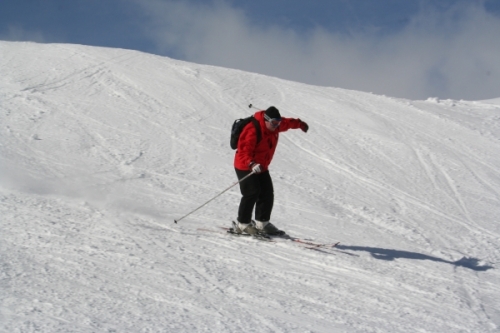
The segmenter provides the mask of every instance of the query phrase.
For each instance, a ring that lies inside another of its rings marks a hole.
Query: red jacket
[[[265,124],[264,115],[265,111],[259,111],[254,114],[260,125],[262,135],[261,140],[257,144],[257,133],[254,124],[251,122],[247,124],[241,133],[238,143],[237,149],[234,160],[234,168],[241,170],[250,170],[250,163],[253,162],[260,164],[263,170],[268,170],[269,164],[271,163],[278,141],[280,132],[284,132],[290,129],[299,129],[301,123],[300,119],[288,118],[281,118],[282,120],[278,128],[274,131],[268,130]]]

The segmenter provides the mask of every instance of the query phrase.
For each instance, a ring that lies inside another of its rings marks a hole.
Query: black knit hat
[[[272,106],[265,111],[265,119],[269,121],[272,119],[281,119],[281,116],[279,111],[276,107]]]

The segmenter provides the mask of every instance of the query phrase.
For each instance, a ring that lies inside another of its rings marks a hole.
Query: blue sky
[[[0,4],[0,40],[72,43],[133,49],[193,62],[245,70],[311,84],[344,88],[413,99],[424,99],[431,97],[474,100],[500,97],[500,0],[327,0],[323,1],[259,0],[186,0],[182,1],[160,0],[2,0]]]

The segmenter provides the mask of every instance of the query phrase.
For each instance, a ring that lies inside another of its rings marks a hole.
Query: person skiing
[[[291,118],[282,118],[279,111],[276,107],[272,106],[266,110],[258,111],[253,115],[260,125],[261,139],[257,140],[257,128],[250,122],[243,129],[239,138],[234,160],[235,173],[240,180],[252,172],[255,174],[239,183],[242,196],[238,210],[237,223],[233,221],[233,228],[236,233],[275,235],[281,235],[285,233],[275,227],[270,221],[274,200],[274,192],[272,180],[268,169],[273,157],[278,141],[280,132],[284,132],[290,129],[300,129],[304,132],[308,131],[309,126],[299,119]],[[250,218],[255,207],[255,224]]]

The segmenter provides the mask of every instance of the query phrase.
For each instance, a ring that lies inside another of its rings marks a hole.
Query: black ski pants
[[[255,206],[255,220],[266,222],[270,220],[272,210],[274,201],[274,192],[272,180],[268,170],[251,176],[239,183],[242,196],[239,207],[238,214],[238,221],[242,223],[250,223],[251,221],[252,213]],[[235,169],[238,179],[240,180],[251,172]]]

